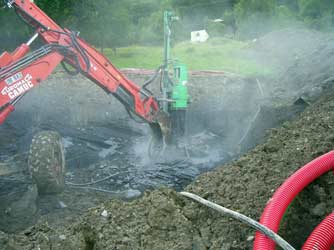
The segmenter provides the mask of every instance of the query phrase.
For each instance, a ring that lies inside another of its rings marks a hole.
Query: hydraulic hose
[[[321,156],[307,164],[302,168],[296,172],[285,181],[281,187],[279,187],[272,198],[269,201],[261,217],[260,222],[262,224],[270,229],[275,232],[279,232],[278,231],[280,223],[285,211],[289,205],[293,200],[303,189],[317,178],[322,175],[334,168],[334,151],[332,151],[322,156]],[[268,238],[264,235],[258,232],[257,232],[255,237],[254,248],[256,250],[275,250],[275,242]]]
[[[305,243],[302,248],[304,250],[315,250],[313,249],[322,250],[330,250],[331,248],[334,244],[334,212],[333,212],[322,221],[316,228],[309,237]]]

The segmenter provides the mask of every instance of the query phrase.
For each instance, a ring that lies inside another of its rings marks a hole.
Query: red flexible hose
[[[260,219],[260,223],[269,228],[275,232],[278,231],[280,222],[283,216],[285,211],[294,198],[308,185],[312,182],[317,178],[322,175],[334,168],[334,150],[320,157],[307,164],[296,172],[291,176],[278,188],[273,197],[269,201]],[[254,248],[256,250],[275,250],[275,242],[270,239],[261,233],[257,232],[255,237]]]
[[[334,245],[334,212],[333,212],[322,221],[315,229],[307,240],[302,248],[302,250],[312,250],[316,249],[323,250],[329,250],[332,248],[330,247]]]

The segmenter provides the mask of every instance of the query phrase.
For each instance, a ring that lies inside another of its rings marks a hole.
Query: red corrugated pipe
[[[322,175],[334,168],[334,151],[332,151],[307,164],[296,172],[286,180],[283,184],[275,193],[273,197],[269,201],[260,219],[260,223],[269,228],[275,232],[278,232],[280,222],[283,216],[285,211],[290,204],[297,195],[307,186],[317,178]],[[257,232],[255,237],[254,248],[256,250],[275,250],[275,243],[264,235],[258,232]]]
[[[304,250],[312,250],[317,249],[330,250],[331,248],[334,244],[334,212],[333,212],[322,221],[315,229],[307,240],[302,248]]]

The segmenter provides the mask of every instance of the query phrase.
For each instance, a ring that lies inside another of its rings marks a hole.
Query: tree
[[[296,12],[294,13],[298,13],[299,9],[298,0],[277,0],[277,5],[279,6],[283,6],[289,8],[290,10]]]
[[[51,0],[53,1],[47,0],[35,0],[36,4],[48,15],[54,20],[58,23],[62,25],[68,25],[72,24],[68,21],[70,20],[73,13],[74,8],[77,1],[73,0]]]
[[[223,13],[233,10],[233,7],[238,0],[219,0],[221,1],[213,0],[172,0],[171,3],[172,7],[176,10],[184,21],[186,27],[189,31],[191,30],[202,29],[206,26],[207,20],[211,20],[223,17]]]
[[[163,39],[163,12],[170,9],[182,18],[173,29],[174,33],[178,39],[188,39],[190,30],[205,29],[212,25],[211,20],[219,18],[224,19],[224,25],[215,27],[217,36],[229,29],[248,39],[265,33],[280,25],[285,25],[297,19],[302,21],[315,28],[325,28],[330,25],[334,26],[334,0],[328,0],[158,0],[93,0],[83,0],[79,1],[73,0],[35,0],[38,6],[63,27],[80,31],[83,37],[96,46],[103,48],[125,46],[133,43],[140,44],[161,44]],[[12,46],[20,41],[29,33],[27,28],[20,23],[12,10],[0,10],[1,36],[1,46]]]
[[[314,28],[323,28],[329,25],[334,25],[334,2],[331,0],[324,0],[320,1],[316,0],[298,0],[299,8],[300,12],[299,13],[304,22]]]
[[[319,18],[321,15],[321,2],[318,0],[299,0],[300,15],[305,18],[309,18],[314,19]]]
[[[163,14],[165,10],[171,10],[170,0],[162,0],[158,2],[155,0],[142,0],[137,2],[137,6],[140,6],[140,12],[137,11],[137,9],[132,8],[130,14],[132,17],[132,13],[135,12],[137,13],[133,15],[136,16],[135,29],[135,33],[136,41],[142,44],[149,44],[151,45],[162,44],[163,38],[163,29],[164,31],[163,22]]]
[[[82,1],[76,5],[74,12],[76,19],[76,26],[81,32],[83,37],[84,37],[89,41],[102,49],[107,47],[116,48],[116,47],[128,45],[131,40],[130,34],[129,32],[131,28],[131,22],[128,11],[126,1],[121,2],[116,0],[97,0],[93,1]]]
[[[6,9],[0,9],[0,24],[1,22],[0,30],[1,34],[0,39],[0,53],[5,50],[12,50],[22,43],[26,41],[31,33],[29,29],[26,24],[21,21],[12,9]]]
[[[253,15],[258,15],[270,17],[274,14],[276,6],[276,1],[274,0],[240,0],[234,7],[237,15],[239,19],[243,19]]]

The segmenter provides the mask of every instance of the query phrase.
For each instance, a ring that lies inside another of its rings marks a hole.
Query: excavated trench
[[[150,132],[147,126],[132,121],[116,99],[108,96],[96,86],[81,77],[74,78],[58,73],[26,96],[0,131],[1,172],[0,183],[0,221],[0,231],[17,232],[39,221],[37,226],[24,231],[24,235],[12,236],[0,234],[0,244],[10,249],[30,249],[29,246],[44,249],[242,249],[251,246],[252,232],[239,224],[223,219],[218,215],[182,199],[173,191],[164,189],[147,194],[127,204],[117,200],[107,201],[112,198],[131,200],[141,195],[147,190],[168,187],[179,190],[191,183],[198,175],[226,162],[230,163],[212,173],[206,173],[186,188],[226,206],[240,211],[256,219],[273,190],[290,174],[301,165],[329,149],[331,139],[324,139],[326,128],[330,130],[331,104],[329,97],[308,110],[297,122],[287,125],[285,121],[293,119],[310,104],[326,92],[332,92],[329,63],[321,68],[320,63],[329,52],[334,50],[332,46],[324,47],[329,41],[325,40],[318,46],[323,49],[312,51],[314,57],[312,63],[306,57],[296,63],[289,64],[287,71],[276,81],[260,78],[246,78],[235,75],[207,73],[192,75],[189,84],[192,101],[187,118],[186,150],[169,150],[165,157],[151,160],[147,157],[148,139]],[[79,189],[68,185],[63,195],[39,197],[25,170],[27,152],[32,136],[39,131],[52,129],[61,133],[66,150],[66,182],[71,183],[87,183],[113,175],[111,180],[92,186],[109,192],[96,192],[85,187]],[[289,221],[283,223],[284,233],[292,243],[300,245],[304,239],[297,236],[295,226],[306,218],[311,223],[302,230],[306,235],[320,218],[333,207],[332,198],[326,199],[332,187],[332,179],[328,176],[306,192],[302,197],[313,197],[316,201],[304,202],[306,198],[301,198],[289,211]],[[283,128],[272,132],[269,142],[256,148],[238,161],[232,161],[268,138],[267,130],[284,124]],[[127,72],[128,76],[140,84],[148,76]],[[76,218],[88,209],[83,220]],[[317,77],[309,78],[315,70]],[[105,211],[109,212],[106,217],[100,215]],[[265,37],[258,44],[269,38]],[[318,216],[314,221],[312,215]],[[97,207],[101,202],[105,204]]]
[[[284,107],[284,113],[279,108],[264,106],[267,92],[258,79],[244,78],[237,76],[214,73],[198,73],[191,78],[189,85],[192,103],[187,115],[187,133],[185,147],[168,149],[165,154],[157,159],[150,159],[148,155],[148,146],[150,131],[147,125],[137,123],[129,117],[122,106],[113,96],[109,96],[95,85],[82,77],[69,77],[61,72],[56,74],[36,89],[30,92],[18,106],[15,112],[1,129],[2,138],[1,145],[1,158],[8,164],[17,164],[18,171],[26,169],[27,156],[32,136],[42,130],[56,130],[62,135],[66,153],[66,180],[69,184],[63,197],[56,198],[52,196],[37,198],[36,188],[30,184],[30,180],[26,173],[14,174],[11,178],[5,177],[1,191],[3,197],[12,193],[21,195],[14,195],[15,206],[3,202],[0,230],[11,232],[25,228],[42,216],[53,218],[53,213],[61,213],[64,208],[72,209],[80,207],[79,211],[97,204],[95,188],[105,190],[99,195],[99,202],[104,196],[131,199],[139,196],[146,190],[154,189],[161,186],[170,187],[176,190],[180,190],[192,181],[200,174],[231,160],[263,140],[267,129],[276,126],[282,122],[292,118],[304,109],[305,105],[293,105]],[[70,184],[88,183],[105,178],[112,175],[111,179],[97,184],[77,187]],[[129,77],[140,84],[148,76],[128,73]],[[157,90],[156,86],[152,86],[152,91]],[[78,199],[76,193],[83,197]],[[21,221],[21,216],[27,219]],[[12,160],[13,155],[18,155]],[[27,210],[30,218],[27,218]],[[11,212],[7,211],[10,206]],[[12,198],[9,203],[14,202]]]
[[[188,113],[186,147],[179,149],[169,149],[166,154],[158,159],[150,159],[147,152],[150,131],[147,125],[140,124],[130,119],[122,106],[111,96],[107,95],[95,85],[81,77],[71,77],[58,73],[26,96],[6,123],[1,129],[1,157],[4,162],[17,165],[18,171],[26,169],[27,156],[32,136],[42,130],[56,130],[62,135],[66,153],[66,164],[67,168],[66,179],[68,183],[86,183],[113,175],[112,179],[92,187],[110,191],[110,196],[130,199],[141,195],[145,190],[165,186],[180,190],[202,172],[208,171],[218,164],[229,160],[238,154],[243,144],[238,145],[234,142],[244,142],[250,121],[256,112],[260,103],[257,85],[250,79],[220,75],[211,76],[206,75],[194,77],[189,81],[193,104]],[[22,229],[28,220],[21,222],[20,217],[24,216],[25,206],[34,206],[28,211],[35,216],[37,209],[48,210],[40,213],[46,214],[65,206],[78,206],[77,202],[60,200],[49,207],[42,197],[38,206],[25,202],[12,212],[14,220],[11,224],[6,211],[10,205],[4,203],[3,218],[0,228],[5,231],[14,231],[18,220],[18,229]],[[9,178],[4,178],[2,194],[22,193],[21,200],[25,200],[25,196],[29,196],[32,200],[36,200],[36,189],[29,184],[16,185],[20,182],[30,182],[24,173]],[[79,192],[95,197],[95,193],[85,190],[75,190],[73,186],[68,186],[68,192]],[[129,75],[133,80],[140,83],[144,81],[146,75]]]

